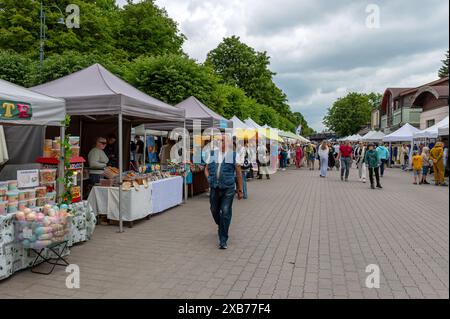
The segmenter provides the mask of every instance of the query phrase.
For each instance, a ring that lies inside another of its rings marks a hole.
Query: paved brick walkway
[[[349,183],[342,183],[334,171],[326,180],[318,178],[318,171],[290,170],[276,174],[271,180],[249,182],[250,200],[235,203],[228,251],[217,250],[216,228],[210,215],[207,196],[200,196],[184,205],[137,224],[122,234],[116,233],[117,228],[112,226],[98,226],[91,241],[73,248],[68,261],[79,265],[81,272],[81,289],[65,289],[66,272],[60,268],[48,277],[23,271],[0,283],[0,298],[283,298],[449,298],[449,189],[442,187],[412,185],[411,175],[394,169],[389,171],[383,180],[384,190],[370,190],[369,186],[355,181],[356,170],[352,171]],[[380,289],[368,289],[365,285],[368,264],[377,264],[381,271]]]

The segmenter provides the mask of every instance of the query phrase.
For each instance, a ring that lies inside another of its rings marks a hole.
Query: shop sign
[[[23,102],[0,100],[0,120],[31,120],[32,114],[32,108],[31,104]]]

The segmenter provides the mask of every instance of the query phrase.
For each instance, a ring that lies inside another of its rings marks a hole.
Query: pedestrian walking
[[[409,164],[409,149],[407,145],[405,144],[403,144],[400,151],[400,163],[403,171],[405,171],[407,168]]]
[[[252,165],[250,157],[250,153],[248,149],[248,142],[244,140],[244,144],[241,148],[238,153],[239,157],[238,162],[241,166],[242,177],[243,193],[243,199],[247,199],[248,197],[247,182],[248,175],[252,168]]]
[[[349,173],[350,173],[350,169],[352,154],[353,150],[350,142],[344,142],[341,146],[340,144],[338,159],[340,161],[341,169],[341,180],[344,181],[344,177],[346,182],[348,181]]]
[[[431,164],[430,153],[430,151],[428,147],[423,147],[421,157],[422,155],[422,178],[420,184],[424,184],[426,185],[430,183],[427,180],[427,176],[429,172]]]
[[[367,151],[365,152],[365,156],[364,160],[368,168],[369,172],[369,177],[372,190],[373,189],[375,189],[374,179],[374,175],[375,175],[376,181],[376,187],[381,189],[382,187],[380,181],[379,171],[380,161],[378,153],[375,149],[375,145],[373,144],[369,144],[368,147]]]
[[[221,149],[219,152],[213,151],[211,162],[205,168],[205,174],[208,180],[210,187],[210,209],[213,216],[214,220],[218,227],[219,249],[227,249],[228,234],[232,216],[232,210],[233,200],[237,189],[238,200],[243,199],[242,176],[241,168],[236,159],[236,153],[230,148],[227,149],[227,139],[224,134],[222,137]]]
[[[359,142],[358,146],[355,149],[354,156],[356,163],[356,164],[358,171],[359,180],[363,182],[364,183],[366,183],[366,166],[364,160],[366,150],[366,146],[363,142]]]
[[[430,159],[432,160],[433,164],[433,168],[435,179],[435,183],[438,187],[440,185],[443,186],[447,186],[447,185],[444,180],[444,171],[443,150],[443,143],[441,142],[437,142],[430,152]]]
[[[302,163],[303,153],[302,147],[298,144],[297,145],[295,151],[295,157],[296,167],[297,169],[301,168]]]
[[[280,167],[282,171],[284,171],[286,170],[288,155],[288,149],[285,143],[282,143],[280,150]]]
[[[334,147],[330,144],[332,143],[328,143],[329,152],[328,157],[328,166],[330,170],[334,170],[333,169],[335,166],[335,156]]]
[[[329,149],[326,141],[323,141],[320,146],[318,150],[318,155],[320,159],[320,177],[325,178],[327,175],[328,167],[328,163]]]
[[[314,170],[315,158],[315,150],[314,146],[310,143],[306,146],[305,151],[307,158],[307,165],[309,169],[310,170]]]
[[[381,161],[380,168],[380,177],[383,177],[384,175],[385,167],[387,164],[390,157],[390,152],[389,154],[388,146],[382,144],[376,148],[377,152],[379,153],[380,161]]]

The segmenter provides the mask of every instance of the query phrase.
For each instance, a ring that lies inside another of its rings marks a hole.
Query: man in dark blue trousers
[[[232,146],[227,148],[226,138],[224,134],[222,137],[220,151],[212,151],[210,163],[206,166],[205,171],[210,187],[210,206],[211,212],[215,221],[218,226],[219,246],[220,249],[227,249],[228,232],[232,216],[232,206],[234,197],[237,189],[238,200],[243,199],[242,176],[240,164],[236,160],[236,154]]]

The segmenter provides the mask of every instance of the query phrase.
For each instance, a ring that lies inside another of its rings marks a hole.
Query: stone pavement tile
[[[221,295],[225,296],[231,291],[232,285],[222,284],[215,290],[214,294],[217,295]]]
[[[259,289],[257,288],[247,288],[243,294],[243,298],[245,299],[249,298],[252,299],[257,298],[257,297],[259,293]]]
[[[288,293],[288,297],[291,298],[301,298],[303,297],[303,293],[304,291],[303,286],[291,286]]]
[[[333,295],[333,293],[331,289],[319,289],[318,292],[318,298],[321,299],[332,299]]]
[[[393,293],[395,299],[410,299],[409,295],[406,293],[406,289],[405,291],[395,291],[391,292]]]
[[[249,281],[245,281],[239,280],[240,281],[236,281],[234,285],[232,286],[232,290],[235,291],[245,291],[249,284]]]
[[[226,296],[225,298],[228,299],[241,299],[243,295],[243,292],[241,291],[230,291]]]
[[[449,299],[449,291],[448,289],[446,290],[437,290],[437,292],[440,297],[440,298],[445,299]]]

